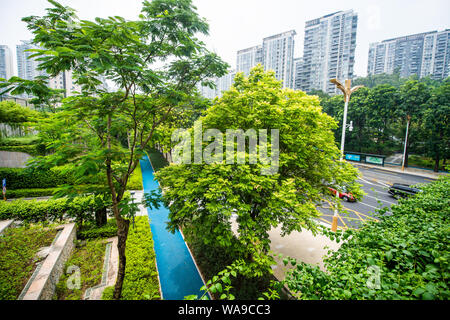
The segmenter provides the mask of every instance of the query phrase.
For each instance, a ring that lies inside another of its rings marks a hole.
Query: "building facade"
[[[399,71],[401,77],[407,77],[414,75],[421,77],[429,76],[435,79],[443,79],[449,76],[450,46],[450,29],[438,32],[434,31],[390,39],[375,43],[370,43],[368,58],[368,67],[367,71],[369,75],[382,74],[380,73],[392,74],[395,70]]]
[[[253,47],[241,50],[237,52],[236,72],[243,72],[247,77],[249,74],[251,69],[258,64],[263,62],[263,55],[262,46],[258,45]]]
[[[334,13],[312,20],[306,22],[305,27],[302,73],[300,80],[300,89],[307,92],[314,90],[321,90],[330,94],[335,94],[339,93],[338,89],[329,80],[335,78],[341,81],[353,78],[353,70],[355,59],[356,39],[358,16],[353,10],[335,12]]]
[[[303,70],[303,63],[304,65],[303,57],[299,57],[294,59],[293,80],[293,89],[296,90],[301,90],[301,78]]]
[[[234,78],[236,74],[236,70],[233,70],[221,77],[215,79],[215,88],[204,87],[199,84],[198,83],[197,88],[202,96],[206,98],[213,99],[217,97],[221,97],[223,93],[223,91],[226,91],[230,89],[233,84]]]
[[[265,70],[273,70],[277,79],[283,81],[283,87],[293,88],[294,51],[294,37],[296,34],[295,30],[290,30],[290,31],[264,38],[262,48],[262,63],[264,66]]]
[[[5,45],[0,45],[0,78],[2,78],[7,79],[7,80],[13,76],[13,64],[12,55],[11,51],[9,47]]]

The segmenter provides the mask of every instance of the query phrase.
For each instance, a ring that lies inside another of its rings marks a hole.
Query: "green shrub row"
[[[13,190],[7,189],[6,196],[8,199],[25,198],[37,197],[52,196],[54,192],[58,189],[56,188],[35,188],[31,189],[19,189]]]
[[[135,224],[130,224],[128,236],[126,244],[126,253],[127,261],[121,299],[126,300],[155,300],[160,299],[159,285],[155,260],[155,253],[153,247],[153,241],[148,218],[147,216],[139,216],[135,218]],[[111,300],[113,295],[113,287],[109,287],[104,290],[102,300]]]
[[[16,219],[28,222],[49,221],[62,220],[65,218],[74,218],[77,222],[92,221],[95,219],[95,212],[104,208],[110,206],[110,200],[105,200],[100,196],[89,195],[91,196],[85,196],[72,198],[66,198],[42,200],[24,200],[0,201],[0,220],[12,219]]]
[[[32,144],[30,145],[0,145],[0,151],[23,152],[33,156],[45,155],[46,148],[44,144]]]
[[[115,219],[109,219],[106,225],[99,227],[96,226],[95,223],[87,223],[77,229],[77,239],[82,240],[88,239],[107,238],[113,237],[117,235],[117,225]]]
[[[64,184],[70,184],[74,181],[70,174],[64,173],[61,168],[54,168],[47,170],[28,168],[0,168],[0,179],[6,178],[7,189],[11,189],[50,188],[54,188]]]

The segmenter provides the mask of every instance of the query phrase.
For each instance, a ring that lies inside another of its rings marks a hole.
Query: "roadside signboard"
[[[366,162],[369,163],[381,165],[383,165],[383,158],[380,157],[366,156]]]
[[[361,161],[361,157],[360,155],[352,154],[346,154],[345,157],[346,160],[355,161],[361,162],[359,161]]]

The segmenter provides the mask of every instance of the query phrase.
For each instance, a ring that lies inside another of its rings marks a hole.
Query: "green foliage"
[[[24,227],[10,228],[4,231],[0,237],[0,300],[16,300],[21,292],[27,281],[31,275],[38,260],[35,259],[35,255],[41,247],[50,245],[56,234],[56,230],[52,229],[44,229],[42,226],[37,225],[29,227]]]
[[[105,225],[98,228],[94,222],[89,222],[77,227],[77,239],[82,240],[88,239],[107,238],[113,237],[117,235],[117,225],[115,219],[109,219]]]
[[[91,287],[98,285],[101,281],[102,277],[105,248],[106,244],[100,239],[91,240],[82,245],[78,244],[70,257],[65,264],[64,268],[64,272],[61,276],[60,279],[55,288],[54,300],[81,300],[86,290]],[[69,289],[67,286],[67,281],[74,273],[67,273],[67,271],[70,266],[75,266],[79,268],[80,272],[80,288]]]
[[[143,189],[142,174],[140,166],[140,164],[138,164],[136,168],[132,174],[131,175],[129,180],[127,184],[127,190],[141,190]]]
[[[66,218],[73,218],[80,222],[94,220],[95,211],[110,206],[110,201],[103,200],[103,197],[91,195],[82,197],[41,200],[25,200],[1,201],[0,204],[0,220],[11,219],[16,219],[27,222],[48,221],[62,220]]]
[[[122,300],[156,300],[160,298],[158,277],[156,268],[155,253],[153,247],[152,235],[150,229],[149,221],[147,216],[139,216],[135,218],[135,224],[130,224],[126,247],[126,253],[127,261],[122,292]],[[112,299],[113,288],[106,288],[101,299],[108,300]]]
[[[16,124],[23,124],[29,122],[38,115],[38,112],[27,107],[25,107],[12,101],[2,101],[0,104],[0,123],[3,123],[11,125]]]
[[[207,279],[213,279],[218,273],[232,265],[239,260],[243,261],[247,257],[238,251],[232,249],[239,246],[237,239],[233,239],[233,245],[225,250],[222,246],[212,243],[205,244],[201,236],[195,233],[195,231],[184,227],[183,232],[187,243],[203,276]],[[259,298],[262,292],[268,291],[272,276],[269,271],[260,277],[246,276],[239,272],[233,275],[230,279],[228,294],[233,296],[236,300],[254,300]],[[221,299],[221,294],[210,292],[215,299]],[[199,299],[199,297],[192,296],[190,299]],[[231,297],[227,295],[227,300]]]
[[[168,165],[169,165],[168,161],[165,159],[161,153],[161,152],[154,148],[149,148],[147,153],[153,169],[157,172],[161,169]]]
[[[53,194],[59,189],[55,188],[34,188],[32,189],[14,189],[16,190],[7,189],[6,195],[8,199],[19,198],[29,198],[36,197],[53,196]]]
[[[326,272],[322,271],[317,267],[290,259],[295,267],[287,273],[285,283],[291,292],[295,293],[301,299],[435,299],[449,300],[450,295],[448,285],[449,281],[450,237],[449,221],[450,213],[450,177],[446,176],[436,182],[420,186],[424,191],[410,198],[400,200],[398,205],[391,206],[392,215],[384,215],[384,210],[380,211],[379,222],[369,222],[359,230],[333,233],[329,231],[326,232],[338,241],[345,241],[337,251],[330,251],[324,260]],[[375,274],[379,269],[379,279]]]
[[[263,66],[256,66],[246,79],[242,73],[237,75],[233,86],[207,110],[201,119],[204,131],[213,128],[225,133],[227,129],[270,129],[279,129],[280,141],[279,171],[272,175],[261,175],[264,164],[227,164],[222,159],[214,164],[187,164],[171,165],[159,170],[156,175],[163,187],[165,204],[170,204],[169,225],[170,230],[186,226],[192,227],[206,244],[215,243],[226,249],[238,250],[248,263],[248,269],[243,274],[250,277],[259,277],[266,274],[273,262],[269,253],[270,243],[268,232],[271,228],[280,225],[283,235],[306,228],[316,231],[315,218],[319,215],[316,206],[321,197],[328,197],[327,184],[347,186],[358,193],[358,188],[354,181],[357,175],[356,169],[348,163],[336,161],[339,157],[332,130],[336,127],[335,121],[321,110],[318,99],[297,91],[283,88],[272,72],[264,72]],[[235,236],[231,229],[231,214],[237,215],[238,243],[234,242]],[[225,141],[218,146],[225,150]],[[249,159],[248,145],[244,152]],[[204,142],[203,148],[210,143]]]
[[[0,168],[0,178],[2,179],[6,178],[7,188],[12,189],[53,188],[66,184],[71,183],[73,179],[70,174],[66,172],[63,168],[52,168],[47,170],[31,168]]]

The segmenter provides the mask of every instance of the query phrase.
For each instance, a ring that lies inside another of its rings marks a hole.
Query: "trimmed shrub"
[[[106,225],[99,227],[96,226],[95,223],[88,223],[84,225],[77,229],[77,239],[82,240],[89,239],[104,238],[108,238],[113,237],[117,235],[117,225],[115,219],[109,219]]]
[[[135,218],[135,225],[130,224],[129,232],[126,244],[126,253],[127,261],[122,292],[122,300],[155,300],[160,299],[159,285],[155,261],[155,253],[153,247],[153,241],[148,218],[147,216],[139,216]],[[104,290],[102,297],[103,300],[111,300],[113,295],[113,287],[109,287]]]
[[[63,173],[61,168],[53,168],[49,170],[41,170],[30,168],[0,168],[0,179],[6,178],[7,188],[10,189],[49,188],[54,188],[64,184],[70,184],[73,180],[70,174]]]
[[[20,198],[26,198],[37,197],[52,196],[53,194],[57,189],[58,188],[35,188],[33,189],[20,189],[12,190],[8,189],[6,195],[7,199]]]
[[[89,195],[91,196],[85,196],[72,198],[66,198],[43,200],[26,200],[0,201],[0,220],[12,219],[16,219],[28,222],[49,221],[62,220],[65,218],[73,218],[79,222],[95,220],[95,212],[104,208],[110,206],[110,200],[104,200],[99,196]]]

